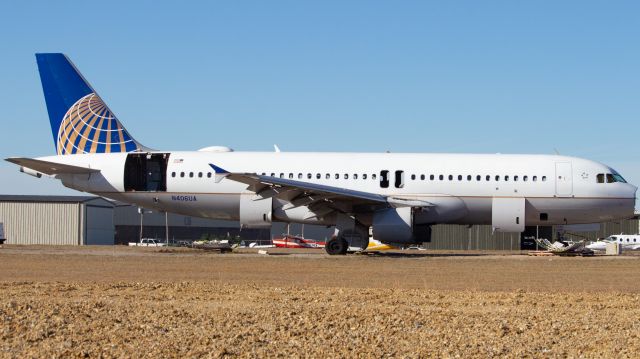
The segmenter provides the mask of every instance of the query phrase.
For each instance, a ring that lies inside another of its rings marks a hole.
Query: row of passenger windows
[[[527,175],[522,176],[516,175],[511,176],[509,175],[505,175],[501,177],[500,175],[496,175],[493,177],[495,181],[502,181],[500,180],[508,181],[512,180],[516,182],[520,180],[520,179],[525,182],[529,181],[530,177]],[[492,181],[492,176],[490,175],[484,175],[484,181]],[[476,175],[475,178],[476,181],[483,181],[483,176],[479,175]],[[466,181],[472,181],[474,178],[472,175],[466,175]],[[462,182],[465,177],[462,175],[457,175],[457,180]],[[434,174],[429,175],[429,180],[433,181],[437,178]],[[538,181],[538,176],[533,175],[530,179],[535,182]],[[426,180],[427,176],[423,174],[419,176],[419,180]],[[439,175],[437,180],[445,180],[445,175]],[[448,175],[447,177],[449,181],[455,180],[453,175]],[[412,173],[411,178],[412,180],[416,180],[418,176]],[[542,182],[547,180],[547,176],[542,176],[541,178]]]
[[[202,178],[203,176],[203,172],[198,172],[197,174],[193,172],[188,172],[188,177],[191,178],[192,178],[197,175],[198,178]],[[184,178],[186,174],[185,172],[180,172],[179,175],[179,177]],[[207,172],[206,175],[207,178],[211,178],[212,177],[212,173],[211,172]],[[171,175],[171,177],[176,177],[177,173],[176,172],[172,172]]]
[[[623,238],[611,237],[611,240],[616,241],[621,243],[624,242],[625,239]],[[632,241],[631,240],[630,238],[626,238],[626,242],[628,243]],[[633,242],[636,242],[636,238],[633,238]]]
[[[342,178],[347,179],[351,178],[356,179],[360,178],[364,180],[368,178],[368,174],[356,174],[358,173],[350,174],[346,173],[341,175],[337,173],[333,175],[329,173],[324,174],[325,179],[329,179],[333,178],[338,179]],[[525,175],[521,177],[519,175],[510,176],[508,175],[503,176],[497,175],[493,178],[497,181],[503,180],[506,181],[519,181],[520,177],[524,182],[529,181],[529,176]],[[438,175],[437,179],[443,181],[446,177],[450,181],[454,180],[455,176],[453,175]],[[263,172],[262,175],[267,176],[276,177],[277,173],[272,173],[268,174]],[[436,180],[436,175],[432,174],[428,176],[430,181]],[[314,175],[310,173],[306,173],[306,179],[312,179]],[[323,175],[320,173],[316,173],[315,176],[316,179],[322,179]],[[466,176],[467,181],[472,181],[474,177],[471,174]],[[294,179],[295,177],[294,173],[288,173],[288,179]],[[479,175],[475,176],[476,181],[482,181],[483,176]],[[485,181],[491,181],[492,177],[491,175],[484,176]],[[423,174],[419,176],[419,180],[426,180],[427,176]],[[457,175],[457,180],[461,181],[464,179],[463,175]],[[417,180],[418,176],[412,173],[411,180]],[[304,175],[298,172],[297,177],[299,179],[303,179]],[[538,181],[538,176],[532,176],[531,181]],[[281,178],[286,178],[285,173],[280,173],[278,177]],[[370,178],[374,180],[377,178],[376,174],[371,174]],[[547,180],[547,176],[542,176],[541,178],[542,182]],[[381,178],[387,175],[384,173],[381,174]]]
[[[352,174],[350,178],[355,179],[361,178],[361,179],[365,180],[369,178],[368,174],[364,173],[359,176],[359,174]],[[264,172],[261,174],[264,176],[276,177],[277,175],[276,173],[272,173],[268,174]],[[297,173],[297,179],[304,179],[304,173]],[[315,174],[315,179],[322,179],[323,175],[320,173]],[[325,179],[331,179],[332,177],[331,173],[326,173],[324,176]],[[314,176],[312,173],[307,173],[306,176],[307,179],[312,179]],[[349,179],[351,175],[346,173],[342,175],[344,179]],[[289,173],[288,176],[289,179],[295,179],[294,173]],[[341,179],[341,174],[336,173],[334,176],[335,179]],[[377,178],[376,174],[371,174],[370,177],[373,181]],[[280,173],[278,178],[285,178],[285,173]]]
[[[498,175],[493,176],[489,175],[482,176],[476,174],[475,181],[492,181],[512,181],[516,182],[521,180],[526,183],[530,179],[534,182],[538,182],[538,176],[535,175],[530,177],[526,175],[521,176],[517,175],[506,175],[502,176]],[[324,178],[328,180],[332,178],[337,179],[347,179],[351,178],[355,180],[359,179],[366,180],[369,178],[374,181],[378,178],[375,173],[370,175],[366,173],[360,174],[355,173],[351,174],[346,173],[342,174],[337,173],[333,174],[327,173],[324,174],[316,173],[315,178],[320,179]],[[171,177],[179,176],[181,178],[188,176],[190,179],[195,177],[202,178],[205,176],[209,178],[213,177],[211,172],[202,173],[204,172],[171,172]],[[438,180],[442,181],[446,179],[450,181],[454,180],[463,181],[466,176],[460,175],[437,175],[431,174],[427,177],[430,181]],[[401,188],[404,186],[404,171],[395,171],[395,188]],[[380,178],[381,186],[385,188],[389,186],[389,171],[384,170],[380,172]],[[411,174],[411,180],[426,180],[427,175],[423,174],[419,175]],[[285,174],[280,172],[278,178],[285,178],[294,179],[296,176],[292,173]],[[265,171],[261,175],[275,177],[279,174],[273,173],[267,174]],[[305,178],[310,179],[314,178],[314,174],[308,172]],[[305,175],[302,173],[297,173],[297,179],[304,179]],[[470,175],[466,175],[467,181],[474,181],[474,176]],[[543,176],[540,178],[543,182],[547,180],[547,176]]]

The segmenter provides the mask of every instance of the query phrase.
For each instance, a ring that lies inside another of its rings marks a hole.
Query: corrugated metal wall
[[[640,220],[636,219],[629,220],[623,220],[619,222],[613,222],[601,223],[599,231],[587,232],[583,232],[575,233],[584,236],[591,240],[594,240],[616,234],[636,234],[640,233]]]
[[[492,233],[492,227],[488,225],[474,226],[470,228],[460,225],[436,225],[432,227],[432,242],[423,244],[423,247],[429,249],[462,250],[520,250],[520,233]],[[635,234],[640,233],[640,222],[637,218],[618,222],[609,222],[600,224],[600,230],[591,232],[575,232],[575,236],[569,230],[566,237],[578,240],[585,239],[594,241],[598,238],[603,238],[615,234]],[[554,225],[552,232],[554,237],[549,240],[556,239],[556,229]]]
[[[520,233],[492,233],[492,227],[488,225],[468,227],[460,225],[436,225],[432,227],[432,242],[424,244],[424,248],[431,249],[447,249],[470,250],[520,250]]]
[[[0,202],[0,222],[4,222],[5,235],[7,240],[5,244],[31,244],[76,245],[80,243],[80,203],[48,203],[26,202]]]

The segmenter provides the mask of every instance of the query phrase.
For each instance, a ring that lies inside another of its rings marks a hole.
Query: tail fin
[[[63,54],[57,53],[36,54],[37,62],[55,144],[58,155],[90,153],[129,152],[145,148],[134,140],[102,100],[67,57]]]

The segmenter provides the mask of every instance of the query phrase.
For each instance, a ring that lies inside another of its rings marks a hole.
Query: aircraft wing
[[[344,188],[300,181],[289,179],[261,175],[253,173],[232,173],[210,163],[215,172],[217,181],[222,180],[224,178],[247,184],[252,191],[264,196],[273,196],[287,191],[291,191],[295,192],[295,199],[299,202],[301,197],[305,197],[313,199],[313,196],[318,199],[313,201],[330,199],[335,200],[345,200],[357,204],[371,204],[386,207],[432,207],[435,205],[430,202],[414,198],[409,198],[397,196],[388,196],[367,192],[348,189]]]
[[[35,171],[49,175],[64,174],[87,174],[101,171],[98,169],[93,169],[85,167],[63,164],[52,162],[28,158],[7,158],[6,161],[16,164],[22,167],[31,169]]]

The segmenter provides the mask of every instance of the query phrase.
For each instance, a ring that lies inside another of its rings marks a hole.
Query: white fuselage
[[[599,240],[588,245],[587,244],[587,248],[594,250],[601,251],[606,251],[607,244],[612,243],[617,243],[621,246],[623,250],[640,250],[640,234],[628,235],[622,234],[610,236],[602,240]]]
[[[496,198],[522,198],[526,199],[525,218],[526,225],[542,225],[603,222],[633,216],[636,186],[622,182],[598,183],[597,175],[617,173],[607,166],[593,161],[572,157],[548,155],[347,153],[239,152],[157,152],[153,154],[167,154],[165,185],[167,190],[155,191],[125,190],[125,161],[129,153],[87,154],[43,157],[42,160],[99,169],[100,173],[58,176],[68,187],[145,207],[190,215],[217,219],[238,220],[241,196],[253,194],[245,184],[228,179],[216,182],[211,163],[233,173],[254,173],[358,191],[427,201],[438,208],[422,219],[424,223],[492,224],[492,201]],[[286,196],[273,202],[273,220],[332,225],[332,217],[311,217],[305,214],[309,209],[294,208],[286,210]],[[387,171],[388,186],[384,187],[383,171]]]

